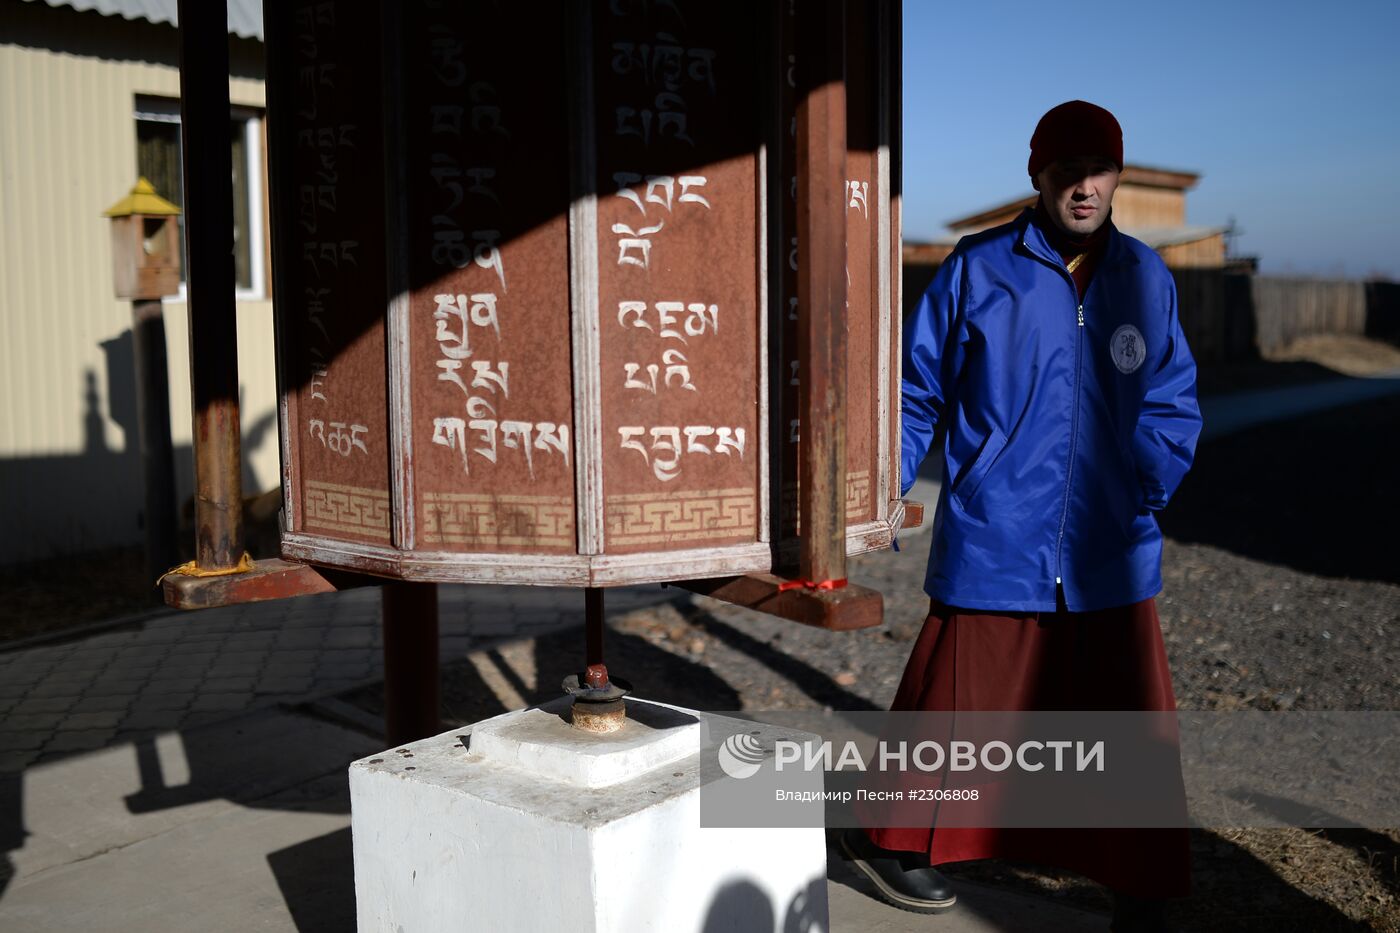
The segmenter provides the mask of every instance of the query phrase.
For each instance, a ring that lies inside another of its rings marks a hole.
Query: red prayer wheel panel
[[[283,555],[319,564],[410,580],[604,586],[775,570],[795,551],[800,413],[798,409],[795,94],[797,4],[640,0],[490,4],[321,0],[268,7],[269,133],[285,511]],[[892,151],[892,0],[847,2],[847,516],[849,553],[887,546],[900,521],[897,418],[899,237]]]

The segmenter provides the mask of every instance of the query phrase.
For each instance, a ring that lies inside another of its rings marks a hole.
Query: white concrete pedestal
[[[734,719],[629,699],[627,726],[610,736],[588,735],[567,723],[568,697],[540,707],[511,713],[355,762],[349,767],[358,923],[361,933],[481,930],[496,933],[600,933],[828,930],[825,840],[822,828],[701,828],[700,785],[713,777],[717,747],[704,737],[731,733]]]

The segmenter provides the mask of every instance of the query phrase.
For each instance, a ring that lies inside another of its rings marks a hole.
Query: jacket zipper
[[[1073,406],[1071,424],[1071,445],[1066,473],[1064,497],[1056,544],[1056,566],[1057,604],[1058,600],[1058,590],[1062,585],[1062,571],[1061,567],[1064,530],[1066,525],[1077,446],[1082,362],[1082,337],[1085,325],[1083,304],[1072,276],[1060,262],[1051,262],[1027,244],[1029,251],[1035,256],[1058,270],[1065,278],[1070,287],[1076,309],[1075,368],[1073,387]]]
[[[1083,303],[1079,300],[1076,287],[1071,279],[1071,287],[1075,289],[1077,322],[1076,331],[1075,368],[1071,430],[1071,444],[1066,475],[1064,500],[1057,538],[1056,559],[1056,585],[1062,587],[1062,548],[1069,503],[1077,446],[1077,439],[1080,403],[1080,385],[1082,345],[1082,337],[1084,326]]]

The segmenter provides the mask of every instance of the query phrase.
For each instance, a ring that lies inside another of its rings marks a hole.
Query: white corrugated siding
[[[128,20],[143,19],[150,22],[174,25],[178,23],[178,0],[44,0],[48,5],[56,7],[70,7],[76,10],[97,12],[104,15],[118,16]],[[227,0],[229,33],[245,38],[263,39],[261,0]]]
[[[109,355],[120,347],[130,328],[130,303],[113,297],[109,223],[100,213],[126,193],[136,178],[134,103],[137,94],[178,97],[175,32],[171,27],[121,21],[42,5],[0,0],[0,342],[0,564],[139,541],[142,505],[132,375],[118,353],[109,372]],[[239,302],[239,336],[245,431],[273,416],[275,393],[270,301]],[[184,303],[167,302],[165,308],[180,503],[189,496],[190,403]],[[247,494],[277,485],[279,470],[275,427],[245,451]],[[262,82],[252,77],[231,80],[233,102],[257,108],[264,104]],[[257,74],[257,63],[242,62],[234,71]]]

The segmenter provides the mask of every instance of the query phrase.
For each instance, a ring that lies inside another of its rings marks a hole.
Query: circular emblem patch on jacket
[[[1119,327],[1113,334],[1110,341],[1110,354],[1117,369],[1124,374],[1131,374],[1141,366],[1146,356],[1146,348],[1144,338],[1138,329],[1129,323]]]

